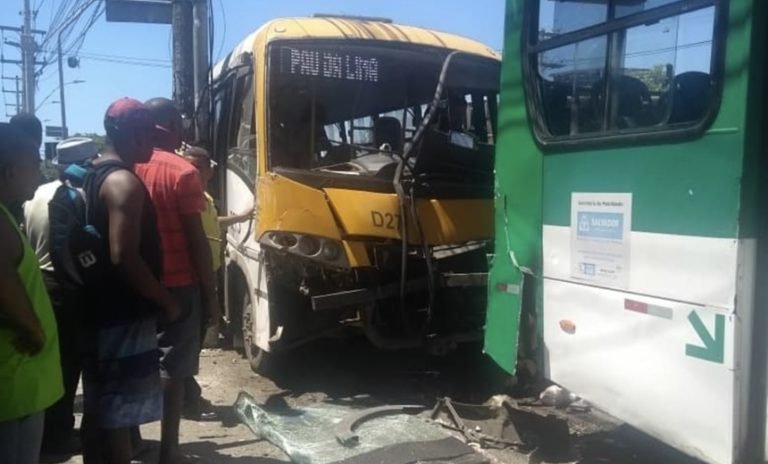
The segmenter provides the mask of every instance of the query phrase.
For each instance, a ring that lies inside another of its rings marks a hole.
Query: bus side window
[[[256,151],[256,136],[254,118],[253,72],[249,71],[237,76],[228,135],[228,145],[229,161],[238,167],[253,180],[257,174]]]
[[[596,132],[603,130],[603,124],[605,111],[604,86],[605,71],[604,67],[607,51],[607,36],[602,36],[547,51],[540,55],[539,68],[541,95],[544,107],[544,116],[552,134],[557,136]]]
[[[601,27],[602,22],[609,26],[639,13],[647,13],[663,5],[681,3],[671,0],[647,0],[624,4],[618,1],[608,9],[609,2],[598,3],[583,1],[564,2],[551,0],[540,0],[538,9],[529,17],[537,22],[536,47],[541,51],[532,53],[529,57],[536,70],[537,94],[538,116],[537,133],[545,138],[562,138],[574,136],[613,134],[618,132],[663,130],[673,125],[693,125],[706,117],[715,97],[712,77],[715,6],[705,6],[695,10],[672,13],[659,13],[659,17],[639,25],[617,30],[582,41],[578,32],[587,27]],[[568,44],[571,33],[574,40]]]
[[[242,79],[242,88],[238,88],[238,98],[242,98],[242,108],[239,120],[239,127],[237,135],[237,148],[244,149],[256,150],[256,141],[255,120],[253,90],[252,74],[249,75]]]
[[[616,125],[621,128],[696,122],[704,117],[711,100],[710,77],[714,20],[714,6],[696,11],[663,19],[653,24],[643,25],[628,29],[624,36],[623,66],[619,73],[624,80],[633,79],[634,88],[617,88],[619,106],[627,104],[626,112],[618,109]]]
[[[216,160],[220,162],[225,160],[225,154],[227,151],[227,138],[229,123],[229,119],[232,102],[232,94],[231,89],[232,79],[225,78],[224,80],[216,84],[214,92],[213,111],[213,147],[214,151],[213,155]]]

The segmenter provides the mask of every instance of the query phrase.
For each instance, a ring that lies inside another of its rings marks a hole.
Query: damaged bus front
[[[481,45],[458,37],[384,22],[344,18],[316,18],[275,22],[255,37],[252,58],[230,66],[237,77],[253,69],[255,105],[246,92],[234,103],[253,106],[251,135],[242,123],[230,132],[243,132],[246,137],[234,137],[253,145],[253,152],[229,151],[225,196],[228,203],[239,204],[251,180],[256,202],[255,223],[229,233],[228,299],[230,318],[235,319],[237,307],[241,309],[243,340],[252,363],[257,369],[268,351],[288,348],[344,326],[360,326],[372,342],[382,348],[428,347],[442,352],[459,342],[479,338],[484,319],[488,246],[492,235],[493,150],[500,68],[497,54]],[[255,155],[253,178],[243,166],[242,158]],[[294,27],[302,34],[289,39]],[[261,48],[264,59],[253,59]],[[238,119],[248,122],[247,113]]]

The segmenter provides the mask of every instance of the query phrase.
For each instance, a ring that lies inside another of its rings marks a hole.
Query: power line
[[[44,39],[41,47],[46,54],[44,64],[38,73],[42,73],[48,65],[52,64],[58,55],[58,40],[63,44],[61,49],[62,55],[71,55],[76,53],[84,43],[87,34],[100,17],[104,14],[105,8],[101,0],[77,0],[73,3],[69,0],[64,0],[49,28],[48,33]],[[94,5],[96,5],[80,30],[76,34],[77,25],[82,24],[81,17]],[[70,39],[74,33],[74,40]],[[53,40],[55,36],[57,40]]]
[[[120,59],[136,61],[151,62],[155,62],[159,64],[171,64],[171,60],[158,58],[129,56],[113,54],[106,54],[97,52],[82,50],[82,48],[79,52],[79,56],[86,56],[98,58],[103,58]]]
[[[83,59],[94,61],[106,62],[118,64],[130,65],[147,67],[162,68],[167,69],[171,68],[171,64],[163,64],[151,62],[144,62],[138,61],[124,60],[112,58],[94,57],[85,55],[81,55]]]
[[[104,14],[105,10],[105,6],[101,4],[94,9],[90,19],[88,19],[85,25],[66,52],[68,54],[76,53],[82,46],[85,40],[86,35],[95,24],[100,17]]]

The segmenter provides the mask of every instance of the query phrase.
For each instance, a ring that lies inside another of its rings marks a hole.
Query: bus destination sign
[[[375,83],[380,82],[379,59],[375,57],[341,53],[330,51],[323,51],[303,48],[289,47],[281,47],[281,73],[300,76],[317,77],[328,79],[344,80]]]

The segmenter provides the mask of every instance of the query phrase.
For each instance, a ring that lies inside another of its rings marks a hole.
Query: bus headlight
[[[348,267],[348,262],[341,242],[336,240],[304,234],[280,231],[270,231],[263,235],[259,242],[263,245],[275,248],[288,253],[336,267]]]
[[[321,247],[320,242],[315,238],[310,236],[302,235],[298,237],[297,250],[302,254],[309,257],[316,255],[320,251]]]
[[[270,236],[271,241],[276,245],[281,248],[289,248],[294,247],[297,243],[297,238],[293,234],[276,232],[277,233],[271,233]]]
[[[322,251],[322,255],[325,260],[329,261],[333,261],[337,260],[341,253],[340,246],[335,243],[327,241],[323,244]]]

